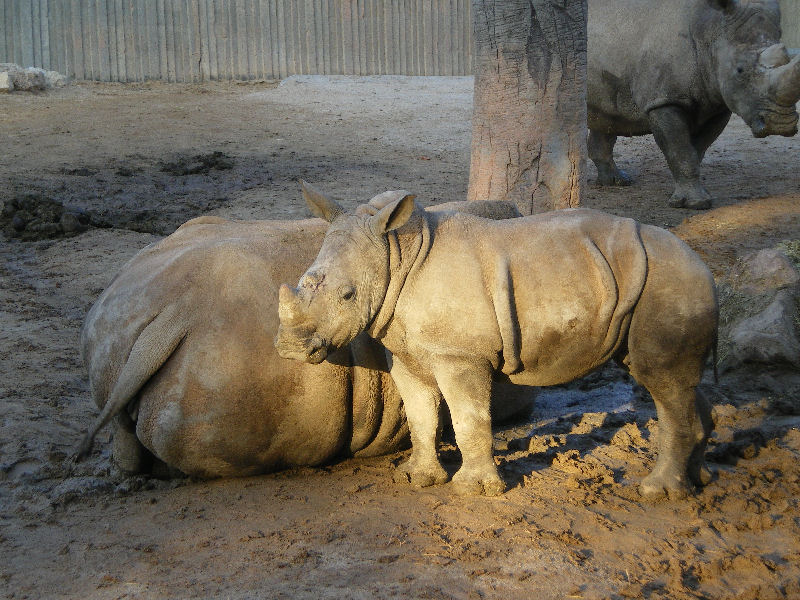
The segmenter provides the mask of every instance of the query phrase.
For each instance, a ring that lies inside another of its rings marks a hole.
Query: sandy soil
[[[715,403],[716,430],[707,454],[717,479],[689,500],[648,504],[639,499],[635,484],[653,463],[653,405],[620,371],[608,368],[572,386],[542,393],[529,421],[496,431],[496,455],[510,490],[499,498],[455,496],[448,486],[419,491],[390,482],[397,455],[239,480],[196,482],[120,477],[109,464],[108,431],[99,436],[99,453],[72,473],[63,466],[94,413],[78,351],[79,330],[86,311],[122,265],[139,249],[193,216],[208,213],[237,218],[298,218],[306,215],[295,181],[302,176],[351,206],[385,189],[407,188],[428,204],[463,199],[467,188],[472,80],[465,78],[294,78],[283,83],[125,86],[83,84],[37,96],[18,94],[0,98],[0,202],[33,192],[90,212],[93,227],[75,237],[27,242],[0,238],[0,594],[5,598],[720,598],[763,599],[800,596],[800,374],[778,368],[740,369],[727,373],[719,385],[702,384]],[[617,162],[638,180],[628,189],[588,188],[585,204],[677,230],[700,251],[722,280],[741,252],[800,237],[799,139],[754,139],[736,118],[705,158],[704,180],[720,208],[700,215],[666,206],[672,183],[664,161],[650,137],[619,142]],[[452,469],[458,458],[454,446],[443,447],[443,458]]]

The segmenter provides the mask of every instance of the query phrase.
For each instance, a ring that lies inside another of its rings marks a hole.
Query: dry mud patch
[[[391,484],[391,470],[401,454],[246,479],[205,482],[120,477],[109,464],[108,432],[102,432],[93,458],[72,471],[64,465],[94,413],[78,348],[79,330],[86,311],[115,274],[138,250],[199,213],[244,219],[307,217],[295,182],[302,176],[351,206],[385,189],[407,188],[427,204],[462,199],[467,188],[472,81],[467,78],[298,78],[283,83],[127,86],[84,84],[35,96],[14,94],[0,102],[0,139],[7,141],[0,171],[2,203],[27,194],[50,199],[91,218],[87,232],[32,241],[0,239],[0,598],[385,598],[800,598],[800,374],[777,367],[742,368],[726,374],[718,386],[708,374],[702,388],[714,403],[717,428],[707,455],[718,476],[687,501],[641,503],[635,485],[653,464],[657,424],[650,398],[618,369],[607,368],[571,385],[542,392],[527,421],[496,428],[495,455],[510,489],[499,498],[456,497],[447,485],[421,491]],[[585,204],[677,230],[723,280],[741,253],[800,237],[798,139],[754,140],[736,118],[704,161],[704,180],[720,208],[702,214],[666,207],[672,182],[651,137],[619,141],[617,163],[638,179],[634,187],[608,190],[589,186]],[[458,466],[458,450],[446,443],[441,454],[451,472]]]

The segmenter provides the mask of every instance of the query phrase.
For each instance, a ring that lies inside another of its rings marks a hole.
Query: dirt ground
[[[635,485],[654,462],[654,407],[621,371],[607,368],[574,385],[542,393],[529,421],[496,430],[496,456],[510,490],[496,498],[455,496],[448,485],[420,490],[391,483],[391,470],[402,455],[344,462],[246,479],[197,482],[122,477],[111,468],[107,430],[99,436],[97,453],[73,473],[63,466],[95,413],[78,348],[79,330],[87,310],[123,264],[140,249],[191,217],[210,213],[237,219],[307,217],[296,182],[303,177],[351,206],[383,190],[406,188],[427,204],[463,199],[468,185],[471,78],[302,78],[278,83],[185,85],[77,85],[39,95],[15,94],[0,98],[0,202],[32,194],[54,199],[83,213],[92,226],[80,235],[31,242],[0,236],[0,592],[2,598],[735,598],[743,599],[800,598],[800,374],[776,367],[742,368],[726,373],[717,386],[708,376],[703,386],[715,404],[716,430],[707,454],[717,478],[685,501],[642,502]],[[720,208],[700,214],[667,207],[672,179],[651,137],[619,141],[617,162],[638,180],[627,189],[587,188],[586,205],[673,228],[701,253],[722,280],[742,253],[800,237],[800,139],[755,139],[737,117],[705,157],[704,181]],[[442,458],[452,469],[458,453],[445,445]]]

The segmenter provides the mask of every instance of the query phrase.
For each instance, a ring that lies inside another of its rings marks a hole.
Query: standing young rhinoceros
[[[324,364],[314,366],[280,359],[273,344],[278,328],[278,283],[298,278],[320,249],[327,224],[317,219],[298,221],[229,221],[214,217],[202,217],[186,223],[168,237],[142,250],[124,267],[88,313],[80,340],[95,403],[103,410],[82,443],[81,455],[86,455],[98,430],[114,418],[115,430],[112,452],[114,461],[127,472],[148,471],[154,458],[196,477],[245,476],[292,466],[321,464],[342,455],[371,456],[395,451],[408,444],[408,431],[402,403],[389,376],[385,349],[365,335],[355,338]],[[519,215],[510,205],[461,206],[499,219]],[[530,406],[530,391],[517,395],[515,410]],[[387,195],[379,195],[366,206],[369,213],[386,202]]]
[[[309,187],[303,189],[311,210],[331,223],[318,256],[299,281],[298,290],[281,285],[279,307],[280,327],[276,345],[281,356],[317,364],[365,331],[392,352],[391,374],[403,399],[411,431],[412,455],[398,470],[398,476],[423,487],[447,480],[436,454],[438,406],[442,395],[449,408],[463,464],[452,480],[462,492],[502,493],[504,485],[493,462],[489,399],[492,379],[534,386],[561,384],[585,374],[613,358],[621,361],[655,399],[659,421],[659,457],[653,472],[640,484],[644,495],[685,494],[689,483],[705,484],[704,449],[711,429],[710,406],[697,398],[696,388],[717,335],[717,304],[713,277],[699,257],[674,235],[655,227],[587,209],[564,210],[497,222],[462,214],[428,214],[417,208],[411,195],[403,195],[372,216],[345,214],[339,205]]]
[[[701,209],[711,207],[711,197],[699,180],[699,166],[707,149],[722,132],[733,112],[741,116],[757,138],[773,134],[791,136],[797,132],[796,104],[800,98],[800,55],[791,60],[781,42],[780,12],[777,0],[589,0],[588,39],[588,95],[589,155],[597,167],[599,185],[628,185],[632,180],[613,163],[613,148],[617,135],[630,136],[653,133],[675,179],[675,190],[669,202],[670,206]]]

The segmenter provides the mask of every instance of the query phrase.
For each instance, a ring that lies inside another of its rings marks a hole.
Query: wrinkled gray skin
[[[592,210],[570,209],[497,222],[458,213],[432,215],[417,208],[411,195],[397,191],[395,200],[374,215],[349,214],[308,185],[303,190],[313,212],[331,223],[318,257],[300,279],[297,290],[282,284],[279,294],[280,327],[276,344],[281,356],[317,364],[365,331],[392,352],[391,375],[403,398],[414,448],[410,460],[398,467],[397,478],[423,487],[448,480],[435,452],[439,405],[443,397],[449,409],[464,463],[452,479],[459,492],[498,494],[505,489],[493,460],[490,421],[490,392],[493,380],[533,386],[562,384],[589,372],[611,359],[619,360],[654,396],[659,420],[659,456],[653,472],[644,479],[640,489],[645,496],[684,496],[691,484],[704,484],[710,476],[704,466],[704,451],[711,428],[710,406],[695,393],[706,359],[716,340],[718,311],[713,277],[698,256],[676,237],[664,230]]]
[[[343,456],[368,456],[392,452],[408,446],[408,431],[401,400],[390,377],[385,349],[365,335],[358,336],[323,364],[314,366],[281,359],[276,351],[278,285],[281,281],[297,279],[318,253],[327,224],[317,219],[300,221],[229,221],[214,217],[202,217],[184,224],[172,235],[142,250],[124,267],[88,313],[80,340],[95,403],[103,410],[81,445],[80,456],[89,452],[95,433],[112,419],[114,424],[112,460],[125,471],[167,474],[174,469],[198,477],[245,476],[300,465],[316,465]],[[520,215],[512,205],[503,203],[479,204],[454,203],[439,210],[464,208],[500,218]],[[515,404],[499,418],[530,409],[532,389],[514,395]],[[384,197],[379,196],[363,209],[374,212]]]
[[[733,111],[742,117],[757,138],[772,135],[793,136],[797,131],[796,103],[800,100],[800,55],[790,60],[781,40],[780,11],[776,0],[589,0],[588,37],[588,95],[589,155],[597,167],[599,185],[629,185],[632,179],[614,165],[613,148],[617,136],[653,134],[667,161],[675,182],[675,190],[669,202],[670,206],[703,209],[711,206],[711,197],[699,180],[699,166],[707,149],[724,129]]]

